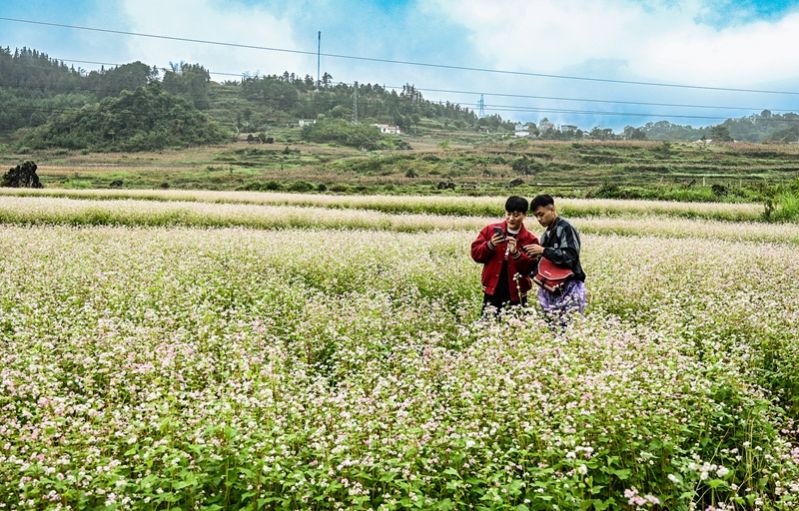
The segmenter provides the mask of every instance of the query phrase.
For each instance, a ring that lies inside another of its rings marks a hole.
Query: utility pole
[[[477,105],[478,109],[478,117],[481,118],[485,117],[485,105],[484,96],[485,95],[481,94]]]
[[[358,82],[355,80],[354,85],[353,101],[352,116],[352,122],[357,124],[358,120]]]
[[[317,90],[321,89],[320,88],[320,70],[321,48],[321,31],[318,31],[318,38],[317,61]]]

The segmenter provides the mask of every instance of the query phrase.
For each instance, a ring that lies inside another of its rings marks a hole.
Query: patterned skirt
[[[583,313],[585,309],[587,301],[585,285],[583,281],[572,280],[566,284],[562,292],[558,293],[552,293],[543,288],[539,288],[538,295],[538,300],[545,313],[549,315],[556,315],[560,316],[575,312]]]

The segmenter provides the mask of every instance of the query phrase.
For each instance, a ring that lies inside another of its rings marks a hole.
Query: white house
[[[398,126],[383,124],[372,124],[372,126],[376,127],[380,130],[382,134],[386,134],[397,135],[401,134],[401,130]]]
[[[515,127],[514,136],[518,138],[529,137],[530,133],[526,125],[519,123],[517,123]]]
[[[301,119],[298,121],[299,127],[303,127],[312,125],[316,123],[316,120],[313,120]]]

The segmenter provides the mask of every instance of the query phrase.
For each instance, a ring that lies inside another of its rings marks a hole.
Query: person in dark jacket
[[[540,244],[523,246],[525,253],[538,261],[540,257],[545,257],[557,267],[570,269],[574,275],[555,293],[540,286],[538,293],[538,301],[546,314],[562,318],[569,313],[577,311],[581,313],[585,310],[587,300],[584,282],[586,278],[585,274],[580,263],[580,254],[581,244],[579,235],[575,228],[567,221],[559,216],[555,207],[554,200],[550,195],[538,195],[533,199],[530,209],[538,221],[546,230],[542,236]]]
[[[533,286],[529,274],[533,267],[533,259],[520,249],[523,245],[538,244],[538,238],[524,227],[524,221],[528,212],[528,201],[522,197],[512,196],[505,201],[505,219],[501,222],[490,224],[481,230],[471,246],[471,255],[475,261],[484,265],[481,280],[484,293],[483,314],[489,306],[494,308],[495,314],[508,305],[526,304],[526,293]]]

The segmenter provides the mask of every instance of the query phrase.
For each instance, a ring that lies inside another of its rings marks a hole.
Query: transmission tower
[[[317,80],[316,87],[318,91],[320,87],[320,72],[321,50],[321,31],[318,31],[318,38],[317,61]]]
[[[484,96],[482,93],[479,100],[477,104],[478,110],[478,117],[481,118],[485,117],[485,105]]]

